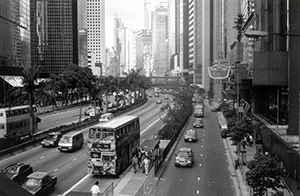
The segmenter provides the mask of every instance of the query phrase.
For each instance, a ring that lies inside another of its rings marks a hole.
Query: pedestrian
[[[141,169],[142,165],[142,160],[141,162],[142,158],[142,153],[140,149],[138,149],[138,157],[137,155],[138,161],[138,165]]]
[[[239,157],[237,155],[235,158],[235,170],[237,170],[240,165]]]
[[[93,186],[92,186],[90,190],[91,190],[92,194],[92,196],[100,196],[100,189],[98,185],[99,183],[97,180]]]
[[[138,159],[136,155],[134,155],[132,159],[132,164],[134,169],[134,173],[138,172],[137,171]]]
[[[147,156],[146,158],[145,156],[145,159],[143,161],[144,168],[145,170],[145,174],[148,175],[149,171],[149,167],[150,161]]]
[[[252,135],[249,135],[249,146],[252,147],[253,143],[253,139]]]

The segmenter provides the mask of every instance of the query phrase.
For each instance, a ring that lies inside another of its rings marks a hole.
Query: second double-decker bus
[[[0,108],[0,137],[13,138],[18,140],[22,139],[33,136],[32,135],[34,130],[37,130],[37,110],[36,106],[34,106],[30,107],[29,105],[25,105],[23,106],[16,106],[8,108]],[[31,109],[33,110],[33,118],[30,113]]]
[[[140,127],[139,118],[136,116],[127,115],[125,116],[118,117],[109,121],[100,123],[94,126],[89,129],[88,142],[88,161],[87,166],[89,174],[102,175],[112,175],[117,176],[123,172],[129,165],[133,156],[137,151],[140,144]]]

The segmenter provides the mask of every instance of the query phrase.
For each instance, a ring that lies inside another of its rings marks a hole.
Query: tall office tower
[[[86,7],[86,0],[30,0],[30,8],[31,22],[30,26],[31,34],[31,56],[32,64],[42,66],[42,76],[47,77],[52,73],[60,74],[71,64],[75,64],[79,65],[80,62],[85,62],[81,59],[80,55],[85,55],[82,58],[87,58],[87,53],[84,53],[85,49],[81,49],[82,45],[79,42],[79,34],[80,30],[84,30],[87,28],[86,21],[86,9],[81,9]]]
[[[154,75],[159,76],[165,76],[165,75],[170,68],[169,67],[168,42],[168,7],[162,6],[157,6],[155,9],[153,17],[152,39],[153,47],[153,69]]]
[[[180,14],[178,14],[179,12],[179,0],[173,0],[169,1],[169,22],[168,20],[169,29],[168,33],[169,33],[168,37],[169,41],[169,51],[170,65],[171,75],[173,76],[177,76],[179,73],[179,68],[180,70],[179,63],[179,52],[180,48],[179,41],[179,22]]]
[[[132,70],[136,70],[136,66],[135,47],[135,39],[133,39],[135,34],[130,27],[123,23],[122,27],[119,34],[121,36],[119,37],[120,43],[120,68],[120,76],[125,76],[131,72]]]
[[[115,68],[113,70],[115,71],[114,75],[118,77],[119,76],[120,76],[121,65],[120,64],[120,58],[122,47],[123,47],[121,41],[121,30],[123,26],[122,18],[117,14],[115,14],[114,17],[114,45],[115,57],[116,59],[114,64]]]
[[[30,56],[30,15],[29,0],[1,0],[0,3],[0,87],[0,103],[2,103],[5,96],[5,91],[11,87],[9,86],[21,86],[21,81],[20,76],[24,67],[31,67]]]
[[[93,52],[96,56],[96,66],[102,66],[100,67],[105,68],[106,49],[105,42],[105,0],[87,0],[87,15],[88,37],[88,51]],[[106,70],[107,69],[103,69],[103,74],[105,74]],[[88,64],[93,67],[95,66],[90,63]]]
[[[30,25],[30,19],[29,0],[12,1],[10,0],[2,0],[0,3],[0,11],[1,15],[0,20],[0,66],[26,67],[30,66]]]
[[[137,33],[136,40],[136,62],[137,70],[143,70],[143,72],[146,76],[150,76],[152,72],[152,34],[150,29],[143,29]]]
[[[152,6],[151,4],[151,0],[144,0],[144,28],[147,29],[151,29],[152,19],[152,11],[153,11],[151,6]]]

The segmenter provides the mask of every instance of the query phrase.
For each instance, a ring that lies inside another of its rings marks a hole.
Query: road
[[[51,129],[49,128],[57,127],[61,125],[67,124],[71,124],[72,122],[76,122],[79,120],[79,116],[80,108],[79,106],[75,107],[74,107],[63,110],[59,110],[55,112],[50,113],[41,115],[39,115],[39,119],[40,117],[42,122],[38,123],[38,131],[45,131]],[[89,117],[85,116],[84,115],[84,111],[88,109],[88,106],[86,105],[84,106],[82,106],[81,113],[82,113],[81,118],[82,120]]]
[[[89,189],[96,179],[100,182],[102,190],[112,182],[116,183],[121,178],[114,178],[94,176],[87,175],[87,171],[86,167],[87,159],[86,147],[87,143],[85,142],[84,146],[77,151],[69,153],[60,152],[55,148],[43,148],[40,146],[0,161],[0,168],[4,168],[11,163],[20,162],[30,163],[33,167],[34,171],[43,171],[47,172],[58,177],[58,182],[54,190],[51,195],[55,196],[67,193],[75,188],[78,190],[85,192],[90,192]],[[140,117],[141,129],[141,143],[146,139],[151,139],[154,133],[163,127],[163,122],[159,118],[159,109],[161,105],[156,104],[157,98],[151,98],[148,102],[141,107],[127,113],[138,116]],[[43,122],[49,124],[43,128],[39,128],[40,130],[47,129],[51,126],[56,127],[59,123],[57,122],[70,123],[70,120],[59,120],[66,116],[74,118],[74,121],[79,117],[74,110],[68,110],[64,112],[59,112],[44,116],[42,116]],[[85,141],[87,137],[88,128],[83,129]],[[171,102],[171,100],[163,100],[163,103],[167,102]],[[79,181],[80,183],[78,186],[74,187]]]
[[[198,196],[200,195],[205,196],[235,196],[235,191],[229,170],[229,164],[225,152],[223,140],[220,136],[217,118],[217,113],[212,112],[205,106],[204,128],[195,128],[198,133],[198,141],[195,143],[186,143],[183,138],[184,134],[179,138],[179,142],[171,156],[155,188],[152,193],[153,196],[183,196],[181,195]],[[180,147],[191,147],[195,154],[195,161],[192,168],[178,167],[174,166],[175,153],[179,150]],[[194,117],[192,117],[186,129],[192,128]]]

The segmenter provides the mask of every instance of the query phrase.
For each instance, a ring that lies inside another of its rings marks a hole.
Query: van
[[[100,117],[99,122],[106,122],[114,118],[113,114],[111,113],[104,113],[106,114],[102,114]]]
[[[73,131],[68,133],[64,135],[63,135],[59,142],[58,146],[58,150],[63,151],[74,151],[82,147],[84,141],[83,134],[81,131]]]

